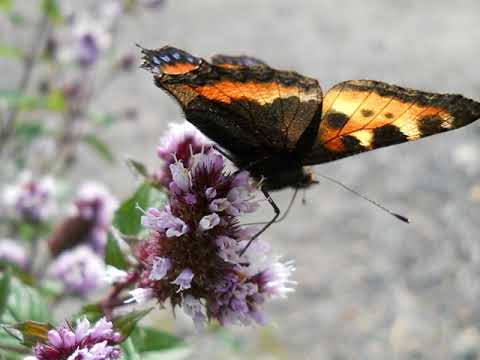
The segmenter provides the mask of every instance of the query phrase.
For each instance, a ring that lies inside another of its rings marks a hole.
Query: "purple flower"
[[[283,263],[271,256],[269,246],[257,239],[247,251],[240,255],[248,242],[255,233],[255,229],[241,226],[237,217],[254,211],[258,205],[255,199],[255,188],[247,172],[227,173],[225,159],[211,148],[194,151],[192,145],[181,161],[173,144],[181,151],[185,150],[185,143],[170,139],[170,156],[173,163],[169,164],[170,174],[163,179],[169,178],[169,201],[163,210],[149,209],[142,218],[142,224],[151,231],[149,237],[137,246],[136,255],[142,267],[138,288],[131,292],[132,300],[142,302],[155,298],[161,305],[168,299],[174,307],[179,306],[192,318],[197,327],[212,319],[218,320],[222,325],[237,324],[266,323],[262,310],[263,303],[270,299],[283,296],[290,291],[293,283],[289,279],[294,269],[290,263]],[[174,139],[183,139],[178,133]]]
[[[59,281],[63,284],[66,292],[71,293],[77,293],[84,296],[100,287],[104,285],[105,281],[105,273],[106,269],[102,258],[98,255],[88,246],[82,245],[70,250],[64,251],[49,267],[47,271],[48,277]]]
[[[118,206],[118,202],[103,185],[93,182],[87,182],[81,186],[77,194],[77,197],[74,203],[78,214],[82,219],[88,222],[92,226],[85,241],[89,242],[95,250],[103,254],[107,239],[107,234],[110,227],[114,212]]]
[[[2,239],[0,242],[0,261],[5,261],[16,265],[22,269],[26,269],[30,262],[27,254],[25,250],[19,243],[9,239]]]
[[[52,213],[54,209],[54,195],[56,188],[55,183],[52,178],[47,177],[39,179],[35,179],[30,172],[23,173],[18,182],[12,185],[6,186],[3,191],[2,197],[3,203],[9,213],[25,221],[32,222],[37,222],[46,220]]]
[[[113,329],[113,324],[104,318],[100,319],[92,328],[89,321],[85,317],[78,320],[75,330],[69,325],[67,325],[48,331],[48,340],[35,346],[33,350],[34,356],[28,356],[25,360],[101,360],[120,359],[121,355],[121,351],[118,345],[122,338],[121,334]]]
[[[188,167],[192,155],[203,151],[207,153],[213,144],[190,123],[186,121],[180,124],[172,123],[169,124],[169,130],[165,136],[161,139],[159,147],[157,149],[157,154],[164,162],[161,168],[155,174],[156,180],[167,188],[172,180],[172,176],[176,171],[171,171],[170,166],[176,164],[180,161]]]

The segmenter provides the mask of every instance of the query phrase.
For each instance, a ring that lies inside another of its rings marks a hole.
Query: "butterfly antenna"
[[[286,210],[285,211],[280,218],[273,222],[274,223],[278,223],[284,220],[287,216],[292,207],[297,195],[299,189],[297,188],[296,187],[293,195],[291,198]],[[245,226],[259,225],[263,225],[269,223],[267,222],[256,222],[254,223],[249,223],[241,224]]]
[[[377,207],[386,212],[405,223],[410,223],[410,220],[406,217],[392,211],[371,199],[351,188],[337,180],[326,175],[325,175],[317,173],[315,174],[329,181],[334,183],[348,191],[356,195],[372,204]]]

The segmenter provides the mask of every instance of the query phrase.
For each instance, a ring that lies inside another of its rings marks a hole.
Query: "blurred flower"
[[[20,269],[25,269],[29,266],[29,261],[28,256],[24,248],[16,242],[12,240],[8,239],[2,239],[0,242],[0,261],[5,261],[17,265]]]
[[[133,54],[129,53],[120,58],[118,65],[121,70],[126,71],[130,71],[134,68],[135,62],[135,57]]]
[[[25,172],[20,177],[16,184],[5,186],[2,195],[2,201],[8,213],[19,218],[24,221],[35,222],[44,221],[54,210],[54,195],[56,188],[55,183],[52,178],[46,177],[39,179],[34,178],[31,173]]]
[[[169,129],[165,136],[161,138],[159,147],[157,149],[157,155],[164,161],[161,168],[156,172],[155,177],[160,183],[167,188],[172,180],[172,178],[169,166],[177,161],[175,160],[181,161],[187,166],[191,165],[190,161],[192,154],[196,154],[200,152],[208,153],[212,147],[212,143],[192,125],[186,121],[180,124],[172,123],[169,124]]]
[[[163,210],[149,209],[142,218],[142,224],[151,230],[150,237],[139,245],[136,252],[143,269],[138,286],[132,293],[132,301],[144,301],[154,298],[162,304],[168,299],[174,307],[180,305],[199,327],[209,319],[217,319],[222,325],[259,323],[263,324],[265,320],[261,307],[266,300],[284,295],[293,289],[288,286],[293,283],[289,279],[294,269],[292,263],[283,263],[272,257],[268,246],[259,240],[255,241],[244,254],[240,254],[254,233],[254,229],[250,229],[240,226],[237,216],[255,211],[257,204],[254,197],[255,189],[247,172],[228,174],[224,171],[225,165],[223,157],[215,151],[201,152],[201,146],[197,144],[196,150],[185,150],[185,141],[177,134],[175,138],[170,134],[169,141],[164,143],[172,158],[185,156],[186,162],[178,160],[169,166],[172,180],[169,185],[170,194],[169,203]],[[175,146],[181,151],[178,156]]]
[[[60,57],[65,61],[76,61],[82,66],[87,67],[96,63],[102,53],[111,47],[112,43],[112,31],[114,30],[117,18],[122,13],[122,7],[118,1],[105,1],[100,3],[101,5],[89,12],[81,12],[73,14],[71,24],[71,37],[61,49]]]
[[[103,185],[93,182],[87,182],[80,187],[75,204],[77,210],[78,216],[87,221],[92,225],[87,239],[95,250],[103,254],[106,243],[109,227],[110,227],[114,212],[118,206],[118,201]]]
[[[77,320],[77,324],[74,330],[70,324],[49,331],[47,343],[42,343],[35,346],[33,350],[34,356],[25,357],[25,360],[101,360],[119,359],[121,356],[121,351],[118,345],[122,338],[121,334],[113,329],[113,324],[102,317],[92,328],[89,321],[85,317]]]
[[[103,259],[98,256],[89,246],[82,245],[70,250],[64,251],[55,261],[51,263],[47,271],[47,277],[60,281],[63,284],[66,292],[79,294],[84,296],[105,284],[104,274],[106,269]]]

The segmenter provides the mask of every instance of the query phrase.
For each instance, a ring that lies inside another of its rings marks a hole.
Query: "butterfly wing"
[[[310,153],[305,156],[304,165],[310,165],[322,163],[387,146],[414,140],[424,137],[462,127],[480,118],[480,103],[466,98],[460,95],[440,94],[431,93],[404,88],[380,82],[367,80],[357,80],[344,82],[336,85],[325,95],[322,111],[322,116],[315,143]]]
[[[300,75],[294,72],[274,70],[257,59],[243,56],[238,57],[219,55],[213,57],[212,64],[173,47],[165,47],[155,50],[142,49],[143,57],[143,67],[153,73],[156,85],[170,94],[179,102],[188,120],[209,137],[236,156],[245,159],[249,159],[275,152],[293,150],[321,103],[322,93],[317,81]]]

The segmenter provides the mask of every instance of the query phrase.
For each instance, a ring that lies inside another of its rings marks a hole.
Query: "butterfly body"
[[[337,84],[324,95],[317,80],[293,72],[273,69],[261,61],[252,57],[217,55],[209,62],[176,48],[166,46],[156,50],[143,49],[143,67],[153,73],[156,85],[174,97],[181,106],[187,120],[227,151],[238,168],[249,170],[254,177],[263,180],[263,190],[277,190],[287,187],[302,188],[316,182],[305,166],[316,165],[387,146],[394,145],[462,127],[480,118],[480,103],[459,95],[428,93],[369,80],[354,80]]]

